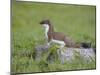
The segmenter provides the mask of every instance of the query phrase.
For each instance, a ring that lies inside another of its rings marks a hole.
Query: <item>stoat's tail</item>
[[[81,43],[77,43],[73,42],[70,38],[66,37],[64,40],[64,41],[66,45],[65,44],[66,47],[77,48],[91,48],[91,43],[87,43],[83,42]]]

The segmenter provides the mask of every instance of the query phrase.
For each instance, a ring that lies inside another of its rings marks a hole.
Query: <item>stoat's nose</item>
[[[41,21],[40,24],[43,24]]]
[[[43,24],[41,21],[40,24]]]

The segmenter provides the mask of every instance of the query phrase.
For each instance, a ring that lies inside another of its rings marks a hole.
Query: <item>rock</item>
[[[61,63],[68,62],[66,61],[71,62],[73,59],[74,54],[72,49],[66,49],[68,50],[64,49],[64,50],[59,49],[58,48],[57,53],[61,62]]]
[[[78,58],[74,58],[76,57],[74,56],[78,54],[79,57],[86,61],[91,62],[91,61],[95,60],[95,54],[93,49],[91,48],[86,49],[82,48],[67,48],[63,50],[57,50],[59,51],[58,54],[59,57],[62,63],[67,62],[71,62],[73,60]]]
[[[36,52],[35,50],[36,54],[35,52],[36,55],[35,58],[36,60],[40,60],[40,58],[43,52],[47,52],[49,48],[49,46],[45,45],[39,45],[35,47]]]
[[[89,48],[87,49],[82,49],[78,50],[81,56],[82,58],[83,56],[83,59],[87,61],[91,61],[94,60],[95,56],[94,49],[93,48]]]
[[[64,48],[62,49],[57,49],[56,51],[58,58],[55,59],[59,59],[61,62],[62,63],[67,62],[71,62],[76,59],[78,59],[74,57],[77,55],[82,59],[86,61],[92,62],[91,61],[95,60],[95,53],[93,48],[86,48],[88,49],[82,48]],[[35,49],[36,51],[36,60],[41,60],[41,57],[42,53],[47,52],[48,52],[48,49],[50,52],[49,48],[50,50],[50,47],[46,45],[38,45],[38,47],[37,45]],[[48,55],[49,57],[49,58],[53,56]],[[52,60],[51,58],[50,60]],[[49,54],[50,54],[50,53],[49,52]]]

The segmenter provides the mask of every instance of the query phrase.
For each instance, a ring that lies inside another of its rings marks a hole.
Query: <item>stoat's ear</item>
[[[44,20],[39,23],[41,24],[46,24],[50,25],[50,21],[48,20]]]

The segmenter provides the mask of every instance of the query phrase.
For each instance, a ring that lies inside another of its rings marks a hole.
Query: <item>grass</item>
[[[83,62],[83,60],[79,58],[79,60],[77,57],[73,63],[68,63],[62,64],[57,60],[56,59],[55,63],[50,63],[46,60],[43,58],[45,58],[46,54],[40,59],[43,59],[39,62],[34,59],[33,60],[35,50],[34,49],[36,45],[43,44],[45,43],[44,38],[43,30],[39,23],[42,19],[50,19],[55,28],[56,31],[60,31],[65,33],[65,34],[70,36],[75,42],[91,42],[93,47],[95,47],[95,28],[96,20],[95,22],[96,16],[95,17],[96,11],[96,7],[94,6],[75,5],[54,4],[47,3],[43,3],[27,2],[12,1],[12,15],[11,34],[11,43],[12,47],[11,48],[12,54],[11,67],[11,71],[15,73],[24,73],[29,72],[27,73],[34,72],[39,72],[58,71],[70,70],[89,69],[95,69],[95,62],[87,63],[89,62]],[[54,49],[55,51],[55,48]]]

